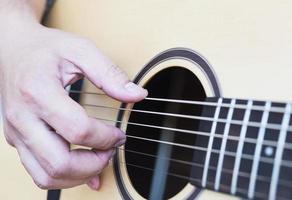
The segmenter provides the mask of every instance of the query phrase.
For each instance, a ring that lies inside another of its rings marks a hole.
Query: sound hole
[[[146,199],[168,199],[179,193],[190,181],[191,163],[193,159],[193,149],[184,147],[177,146],[174,144],[194,145],[196,141],[196,135],[192,134],[147,127],[128,125],[126,132],[127,135],[140,138],[132,138],[128,137],[125,146],[125,156],[126,166],[130,181],[137,192]],[[145,86],[149,93],[149,97],[168,99],[195,100],[203,100],[206,96],[205,92],[198,78],[190,70],[180,67],[172,67],[163,70],[156,74]],[[169,127],[179,129],[198,130],[198,120],[181,118],[177,117],[153,114],[149,114],[136,112],[131,112],[129,122],[143,124],[147,124],[162,127]],[[201,106],[189,104],[145,100],[134,105],[133,109],[153,111],[157,112],[199,116],[201,113]],[[162,143],[164,141],[169,142],[169,144]],[[150,141],[146,139],[155,140],[157,141]]]

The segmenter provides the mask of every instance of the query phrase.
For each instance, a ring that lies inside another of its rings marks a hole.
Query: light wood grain
[[[257,0],[211,1],[201,0],[197,1],[189,0],[182,1],[170,0],[149,0],[145,1],[123,0],[58,0],[52,12],[49,24],[50,26],[72,32],[92,39],[100,49],[121,67],[133,78],[150,59],[164,50],[175,47],[186,47],[196,50],[210,62],[217,75],[224,96],[230,97],[277,100],[284,101],[292,101],[292,95],[291,85],[292,63],[291,55],[292,49],[292,1],[288,0],[271,1]],[[1,179],[2,177],[0,199],[45,199],[44,193],[36,188],[19,163],[15,150],[7,146],[4,141],[3,134],[1,134],[0,147]],[[62,200],[101,199],[120,199],[112,172],[112,166],[108,166],[103,175],[104,184],[99,192],[92,192],[85,186],[62,191]],[[94,98],[83,97],[82,102],[106,103],[107,105],[118,106],[117,102],[111,101],[107,98]],[[87,111],[100,117],[115,118],[116,113],[102,110]],[[201,199],[224,199],[227,197],[211,193],[203,193]],[[84,89],[92,91],[97,91],[87,82]]]
[[[14,200],[21,199],[25,200],[40,199],[45,199],[46,195],[46,192],[37,188],[30,177],[26,172],[21,164],[15,149],[11,147],[6,143],[5,138],[3,132],[3,126],[1,114],[0,115],[0,161],[1,165],[0,170],[0,177],[1,181],[0,186],[0,199],[9,199]]]

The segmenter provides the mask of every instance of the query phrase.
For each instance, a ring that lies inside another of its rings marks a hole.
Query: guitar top
[[[6,170],[0,171],[4,189],[0,194],[0,199],[47,199],[51,200],[112,199],[171,199],[175,200],[190,199],[231,199],[254,199],[285,200],[292,199],[292,92],[291,87],[292,61],[291,57],[292,49],[292,2],[287,0],[275,1],[230,1],[224,0],[219,2],[187,0],[183,1],[167,0],[129,1],[113,0],[57,0],[47,21],[49,26],[78,34],[93,40],[100,49],[126,71],[133,80],[144,87],[149,91],[149,96],[144,100],[135,104],[122,104],[107,97],[86,80],[72,86],[70,95],[84,107],[89,115],[105,122],[120,127],[127,135],[127,143],[120,148],[108,167],[102,173],[102,186],[99,192],[92,191],[85,186],[48,192],[37,189],[22,168],[15,153],[1,140],[0,161]]]

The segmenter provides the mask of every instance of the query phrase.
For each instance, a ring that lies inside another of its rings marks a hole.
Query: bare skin
[[[58,30],[45,27],[38,23],[44,6],[44,0],[0,0],[0,72],[1,100],[3,111],[5,137],[8,143],[17,149],[22,164],[38,186],[43,189],[67,188],[87,183],[93,189],[99,189],[100,183],[98,175],[107,164],[113,153],[115,148],[125,143],[125,134],[120,130],[88,116],[82,107],[69,98],[64,88],[84,76],[88,78],[96,87],[100,88],[111,97],[124,102],[138,102],[147,96],[147,91],[129,81],[127,75],[98,50],[91,40]],[[70,144],[81,145],[92,148],[92,150],[78,149],[70,150]]]

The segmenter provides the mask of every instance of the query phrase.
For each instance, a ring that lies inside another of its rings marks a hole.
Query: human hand
[[[8,143],[15,147],[25,168],[39,187],[45,189],[67,188],[86,183],[93,189],[98,189],[100,184],[98,175],[107,164],[117,146],[122,145],[125,141],[125,134],[117,128],[105,124],[93,118],[88,117],[84,109],[70,98],[64,88],[84,75],[95,85],[111,97],[124,102],[135,102],[141,100],[147,96],[147,91],[130,82],[125,73],[101,53],[91,41],[62,31],[44,27],[36,23],[22,24],[21,26],[15,25],[13,31],[3,36],[4,40],[0,41],[0,57],[1,89],[5,135]],[[78,149],[70,150],[70,144],[80,145],[93,148],[92,150]]]

